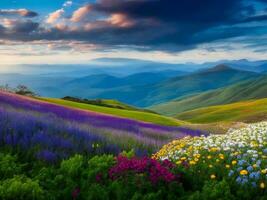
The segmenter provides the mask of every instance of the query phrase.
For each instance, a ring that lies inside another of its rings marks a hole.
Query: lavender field
[[[91,155],[108,153],[117,154],[125,150],[129,150],[134,149],[137,155],[145,155],[153,153],[157,150],[164,144],[174,139],[178,139],[188,135],[196,136],[204,133],[200,131],[179,127],[171,127],[145,123],[124,118],[120,118],[86,111],[73,109],[53,104],[46,103],[38,100],[9,93],[4,92],[0,92],[0,139],[2,147],[12,147],[12,149],[25,150],[41,160],[52,162],[65,158],[78,153]]]

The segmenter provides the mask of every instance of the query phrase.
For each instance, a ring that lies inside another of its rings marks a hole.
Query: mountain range
[[[261,76],[265,73],[266,61],[250,61],[246,60],[230,61],[225,60],[220,62],[225,64],[212,65],[218,62],[198,64],[190,63],[174,65],[174,64],[154,63],[150,61],[146,61],[130,59],[116,59],[104,58],[93,61],[94,65],[104,65],[99,69],[98,74],[92,67],[88,72],[88,68],[76,67],[82,70],[79,76],[75,73],[72,77],[72,72],[67,70],[62,76],[56,71],[50,74],[0,74],[0,85],[7,83],[14,87],[19,84],[23,84],[29,87],[42,96],[61,98],[65,96],[70,96],[91,99],[114,99],[132,105],[139,107],[148,107],[158,112],[171,115],[188,110],[188,109],[197,108],[194,104],[202,105],[200,99],[208,101],[203,103],[203,106],[208,105],[214,105],[208,102],[216,102],[220,100],[207,100],[207,96],[216,96],[218,92],[214,94],[204,92],[215,92],[218,88],[220,91],[224,88],[240,82],[252,80]],[[123,75],[118,73],[128,62],[127,75]],[[194,101],[199,103],[186,103]],[[140,73],[134,73],[136,69]],[[229,102],[231,98],[227,98]],[[105,71],[106,68],[110,71]],[[111,63],[109,67],[108,63]]]

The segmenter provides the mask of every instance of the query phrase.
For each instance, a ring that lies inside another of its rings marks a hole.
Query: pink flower
[[[109,177],[113,180],[123,177],[126,174],[130,172],[136,174],[142,174],[146,175],[153,184],[155,184],[160,181],[168,182],[176,181],[177,177],[170,171],[176,166],[168,160],[164,160],[162,163],[156,160],[146,157],[140,158],[134,157],[130,159],[126,157],[121,156],[121,155],[117,157],[117,164],[109,170]]]

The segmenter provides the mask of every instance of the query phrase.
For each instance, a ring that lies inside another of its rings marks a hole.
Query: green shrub
[[[14,174],[15,175],[21,173],[22,167],[21,165],[17,163],[17,157],[15,156],[9,155],[11,154],[6,154],[6,155],[1,153],[0,156],[0,179],[12,178]]]
[[[60,166],[60,170],[65,174],[72,177],[76,177],[80,175],[83,166],[84,160],[82,156],[80,155],[76,155],[66,160],[62,161]]]
[[[92,158],[88,161],[88,168],[86,172],[87,176],[88,176],[88,180],[93,181],[97,181],[98,178],[103,180],[108,178],[108,171],[115,163],[116,162],[114,156],[112,155],[103,155],[101,156],[96,156]]]
[[[231,190],[229,184],[224,180],[219,182],[214,181],[206,182],[201,192],[197,191],[190,196],[189,200],[235,200],[236,198],[231,194]]]
[[[37,181],[34,181],[24,176],[14,176],[13,178],[2,181],[0,185],[0,199],[7,200],[40,200],[45,199],[44,196],[44,192]]]

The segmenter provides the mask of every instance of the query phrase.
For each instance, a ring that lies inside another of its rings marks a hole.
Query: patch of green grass
[[[174,118],[164,116],[152,113],[137,111],[124,110],[120,109],[106,107],[100,106],[81,103],[74,102],[61,99],[51,98],[41,98],[43,97],[37,99],[39,99],[48,102],[68,107],[81,109],[96,112],[107,114],[108,114],[121,117],[128,118],[141,121],[153,123],[161,125],[172,126],[179,126],[185,124],[185,122],[183,122]]]
[[[93,105],[105,107],[120,109],[136,111],[147,112],[157,114],[156,112],[147,109],[143,109],[132,106],[129,105],[116,100],[110,99],[84,99],[68,96],[65,97],[61,99],[65,100],[80,103],[88,104]]]
[[[236,103],[217,106],[213,106],[194,110],[186,112],[176,115],[177,119],[183,120],[194,123],[203,123],[226,122],[253,122],[262,121],[267,119],[267,98],[258,100],[244,101]]]
[[[181,98],[173,100],[169,102],[153,106],[148,108],[158,113],[170,116],[174,116],[180,113],[201,108],[204,108],[209,106],[222,105],[243,101],[250,100],[254,100],[263,98],[267,98],[267,76],[263,76],[258,78],[250,80],[240,82],[236,84],[226,87],[194,95],[189,96],[185,96]]]

